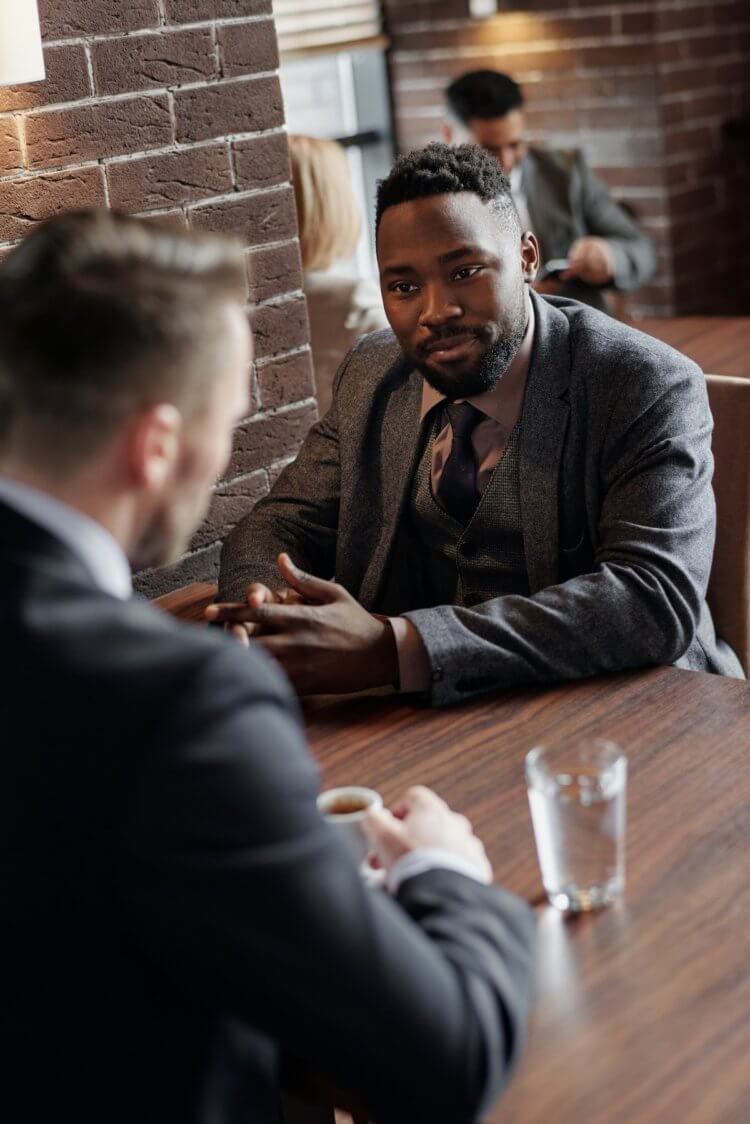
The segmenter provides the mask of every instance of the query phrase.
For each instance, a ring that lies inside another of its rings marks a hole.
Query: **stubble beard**
[[[462,398],[469,398],[494,389],[500,381],[518,352],[525,336],[527,321],[525,297],[522,290],[520,305],[513,319],[512,329],[505,335],[487,347],[473,371],[460,373],[453,375],[440,373],[423,363],[417,362],[414,364],[430,386],[449,399]]]

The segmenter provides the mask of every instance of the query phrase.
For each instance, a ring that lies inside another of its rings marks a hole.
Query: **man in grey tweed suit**
[[[219,605],[209,614],[259,641],[277,657],[301,692],[344,691],[389,684],[424,692],[435,706],[456,703],[486,691],[526,683],[546,683],[658,663],[741,677],[741,666],[730,648],[716,635],[705,597],[713,553],[715,509],[712,491],[711,421],[702,372],[678,352],[577,302],[530,293],[539,260],[535,237],[522,232],[509,187],[495,160],[476,146],[432,146],[399,159],[378,194],[378,254],[384,303],[392,329],[363,338],[337,373],[331,410],[310,432],[295,462],[282,473],[269,495],[234,529],[222,553]]]

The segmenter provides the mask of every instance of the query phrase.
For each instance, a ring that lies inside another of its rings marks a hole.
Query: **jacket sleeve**
[[[221,1014],[243,1019],[338,1087],[353,1091],[375,1119],[414,1124],[473,1122],[501,1089],[519,1050],[531,996],[534,932],[531,910],[514,896],[451,872],[433,870],[403,884],[398,902],[364,887],[351,857],[316,810],[317,775],[292,711],[295,702],[262,656],[226,650],[184,687],[185,705],[166,710],[174,717],[144,759],[142,776],[134,794],[125,837],[127,914],[134,939],[147,957],[183,987],[187,979],[196,1001]]]
[[[587,165],[582,154],[578,152],[576,161],[578,174],[580,179],[581,203],[587,233],[605,238],[614,253],[615,263],[613,282],[615,288],[624,291],[634,290],[647,282],[654,274],[656,267],[656,256],[653,242],[640,228],[635,220],[613,199],[604,185]]]
[[[432,703],[443,706],[498,687],[574,679],[626,668],[673,663],[688,649],[695,635],[709,578],[715,535],[715,506],[712,488],[711,420],[703,375],[693,363],[674,359],[669,370],[653,365],[613,384],[613,401],[600,457],[602,499],[596,531],[594,559],[590,571],[528,596],[511,595],[493,599],[473,609],[445,606],[405,613],[419,631],[432,666]]]
[[[310,429],[295,460],[282,471],[269,493],[236,525],[223,544],[219,578],[219,600],[243,600],[247,586],[252,582],[261,582],[275,589],[281,582],[276,560],[280,552],[287,551],[299,567],[322,578],[332,578],[334,572],[340,491],[340,475],[337,388],[352,356],[352,350],[335,376],[333,401],[328,413]]]

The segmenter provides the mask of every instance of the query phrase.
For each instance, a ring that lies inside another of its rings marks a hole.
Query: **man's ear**
[[[521,237],[521,262],[524,281],[531,284],[535,281],[540,264],[540,249],[539,244],[534,234],[529,231],[525,231]]]
[[[183,420],[180,411],[171,403],[160,403],[150,407],[134,417],[126,435],[125,453],[130,476],[138,485],[151,492],[159,492],[171,476],[180,454],[180,435],[183,428]]]
[[[454,143],[454,130],[452,125],[447,121],[443,121],[441,128],[443,141],[447,144],[450,145]]]

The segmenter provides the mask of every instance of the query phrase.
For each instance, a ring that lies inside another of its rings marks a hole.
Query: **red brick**
[[[172,142],[172,126],[166,95],[105,102],[97,105],[30,115],[26,121],[26,139],[28,163],[30,168],[64,165],[168,145]]]
[[[12,182],[0,183],[0,241],[11,241],[22,237],[39,221],[66,210],[76,207],[104,205],[105,199],[102,168],[91,167],[85,169],[60,173]]]
[[[154,225],[164,226],[168,228],[177,228],[183,230],[188,228],[187,218],[184,212],[179,208],[175,207],[162,211],[154,213],[144,213],[139,216],[142,220]]]
[[[270,465],[276,460],[295,455],[308,431],[317,418],[317,408],[313,402],[288,409],[276,414],[258,416],[236,430],[231,465],[232,474],[237,475]]]
[[[420,0],[410,3],[395,2],[386,0],[385,7],[387,23],[389,29],[401,28],[407,24],[429,20],[440,20],[464,17],[468,15],[468,0],[434,0],[427,2]],[[561,0],[555,0],[559,4]]]
[[[263,192],[249,196],[203,204],[190,209],[191,224],[194,228],[208,230],[216,233],[233,235],[242,239],[247,246],[256,246],[268,242],[288,240],[296,235],[297,227],[293,193],[291,187],[278,190]]]
[[[273,304],[265,304],[257,307],[252,314],[251,321],[254,338],[256,359],[279,355],[291,351],[308,343],[309,330],[305,297],[299,297]]]
[[[626,36],[637,35],[652,35],[655,30],[657,15],[654,11],[643,11],[629,12],[623,9],[620,14],[620,21],[621,33]]]
[[[249,299],[253,304],[290,292],[300,290],[303,283],[299,243],[295,240],[284,245],[258,249],[248,254]]]
[[[233,146],[237,185],[238,189],[243,190],[258,187],[269,187],[290,180],[291,174],[287,137],[285,133],[281,133],[235,142]]]
[[[676,130],[670,130],[665,133],[664,144],[664,151],[667,156],[673,156],[683,153],[693,152],[698,153],[708,150],[715,145],[715,138],[711,129],[702,125]]]
[[[233,76],[277,69],[279,64],[278,44],[273,19],[241,23],[218,28],[218,38],[224,76]]]
[[[112,205],[129,210],[148,210],[178,202],[189,202],[232,191],[232,179],[226,143],[113,163],[106,167]]]
[[[127,31],[159,26],[159,12],[157,0],[40,0],[39,7],[43,38],[50,40],[68,37]]]
[[[23,163],[22,154],[15,119],[11,117],[0,117],[0,175],[5,175],[23,170]]]
[[[674,226],[679,219],[693,220],[698,214],[714,209],[717,204],[717,196],[714,184],[705,184],[679,192],[675,192],[671,194],[669,206]]]
[[[593,167],[600,178],[611,187],[655,187],[663,185],[663,173],[661,167],[654,165],[650,165],[630,167],[624,166],[600,166],[592,162]]]
[[[278,77],[266,77],[229,82],[196,89],[177,91],[175,95],[175,109],[178,141],[197,141],[232,134],[239,134],[265,130],[282,125],[284,120],[283,102]]]
[[[126,93],[155,87],[174,86],[213,78],[216,74],[216,57],[211,29],[207,28],[116,39],[92,44],[92,61],[97,92],[104,94]]]
[[[167,20],[173,23],[187,23],[217,19],[270,14],[272,10],[272,0],[165,0]]]
[[[258,368],[258,376],[261,406],[265,410],[272,409],[314,396],[313,370],[310,352],[307,350],[295,355],[279,359]]]
[[[212,497],[210,508],[205,521],[196,533],[191,543],[191,548],[195,550],[218,541],[223,541],[232,529],[255,505],[269,491],[268,474],[264,469],[259,469],[254,472],[218,486]]]
[[[216,581],[218,577],[221,544],[217,542],[209,547],[188,554],[174,565],[141,571],[134,575],[134,589],[148,598],[156,597],[190,583],[200,581]]]
[[[706,28],[712,24],[712,17],[710,5],[693,7],[683,6],[678,9],[668,9],[657,11],[656,17],[658,32],[673,32],[685,31],[696,28]]]
[[[44,54],[46,77],[44,81],[4,89],[0,95],[0,101],[4,109],[16,110],[76,100],[90,96],[92,90],[83,46],[71,44],[55,48],[46,48]]]
[[[596,68],[605,69],[621,67],[645,67],[651,63],[650,56],[651,52],[642,45],[632,44],[615,45],[611,44],[587,47],[582,50],[582,65],[587,68]]]

